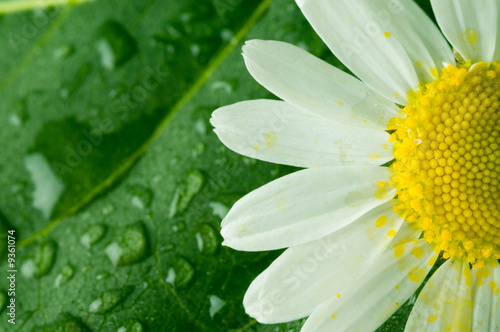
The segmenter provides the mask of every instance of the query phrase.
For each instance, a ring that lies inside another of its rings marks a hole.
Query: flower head
[[[430,278],[419,295],[406,326],[406,331],[500,331],[500,265],[500,36],[500,3],[496,0],[431,0],[432,6],[441,30],[456,51],[455,56],[437,27],[412,0],[297,0],[298,5],[315,30],[334,53],[360,80],[348,75],[294,46],[282,42],[253,40],[244,45],[243,54],[247,68],[255,79],[284,101],[259,100],[247,101],[224,107],[213,113],[212,122],[221,141],[236,152],[263,160],[306,168],[261,187],[238,201],[222,222],[223,243],[238,250],[256,251],[289,248],[250,285],[244,300],[246,311],[262,323],[283,322],[309,316],[302,331],[359,331],[374,330],[396,311],[421,285],[439,256],[446,260]]]

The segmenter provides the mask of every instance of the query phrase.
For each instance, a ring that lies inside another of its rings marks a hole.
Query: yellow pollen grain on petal
[[[439,73],[438,69],[435,67],[434,67],[430,69],[431,75],[435,77],[438,77]]]
[[[269,132],[266,137],[266,146],[273,149],[274,148],[276,147],[277,141],[277,137],[275,132]]]
[[[398,285],[395,286],[396,289],[400,289],[400,286]]]
[[[341,101],[339,101],[338,104],[341,105],[344,103]]]
[[[467,43],[471,44],[475,44],[478,40],[479,38],[478,34],[474,29],[470,28],[466,28],[466,29],[463,34],[464,39]]]
[[[413,267],[408,273],[409,280],[413,282],[420,283],[424,278],[426,274],[427,270],[419,268],[420,267]]]
[[[492,272],[488,269],[479,268],[481,269],[477,269],[475,274],[476,276],[476,278],[481,279],[487,278],[491,273]]]
[[[387,221],[387,216],[383,215],[377,219],[375,223],[375,226],[379,228],[385,225]]]
[[[337,298],[340,298],[341,296],[341,294],[337,293]]]
[[[398,233],[393,229],[392,229],[388,231],[387,234],[389,237],[393,237]]]
[[[468,265],[465,265],[463,271],[464,280],[468,286],[471,286],[471,271]]]
[[[381,155],[380,157],[380,154],[373,153],[369,155],[370,160],[376,160],[380,159]]]
[[[384,31],[384,36],[388,38],[389,37],[391,36],[391,33],[386,31],[385,33]]]
[[[433,315],[432,315],[428,317],[427,320],[429,322],[435,322],[437,320],[437,316]]]
[[[260,150],[260,148],[259,144],[255,144],[254,147],[255,150],[258,151]]]
[[[495,288],[497,286],[496,282],[492,280],[493,281],[490,281],[489,285],[491,288]]]
[[[421,258],[423,254],[423,250],[419,247],[414,247],[411,251],[412,254],[417,258]]]
[[[431,257],[428,261],[428,265],[430,266],[433,266],[437,260],[437,256],[435,256]]]
[[[394,253],[395,257],[399,258],[400,257],[404,254],[404,249],[403,245],[399,245],[394,249]]]
[[[333,320],[336,316],[335,315],[331,315],[331,317]]]

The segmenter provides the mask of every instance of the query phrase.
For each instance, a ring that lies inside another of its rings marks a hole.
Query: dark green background
[[[209,123],[211,112],[218,107],[247,99],[275,98],[254,81],[244,67],[240,49],[244,40],[257,38],[279,40],[294,43],[346,71],[314,33],[292,0],[253,1],[247,0],[136,0],[97,0],[79,5],[40,9],[0,16],[0,141],[2,145],[0,161],[0,217],[4,235],[0,238],[1,275],[6,276],[6,231],[14,228],[17,241],[16,326],[7,323],[6,307],[8,283],[4,277],[0,283],[0,331],[116,331],[123,326],[129,331],[299,331],[302,322],[265,326],[245,315],[241,300],[250,283],[280,252],[244,253],[221,246],[220,223],[224,211],[249,191],[296,169],[247,159],[232,152],[220,144]],[[48,218],[33,205],[36,184],[26,166],[27,157],[42,154],[58,175],[65,188]],[[408,303],[382,327],[381,331],[402,331],[412,304]],[[223,299],[226,305],[210,317],[210,295]],[[91,149],[86,156],[74,157],[78,147]],[[91,141],[85,134],[105,130]],[[175,283],[168,282],[169,272],[176,271]],[[122,249],[119,258],[109,254],[117,247]],[[428,0],[420,1],[426,11],[431,12]]]

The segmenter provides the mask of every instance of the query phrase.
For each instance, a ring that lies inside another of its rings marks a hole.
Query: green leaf
[[[294,2],[286,0],[260,1],[231,0],[147,1],[97,0],[81,4],[45,8],[4,15],[0,20],[0,49],[4,50],[0,63],[0,133],[4,157],[0,159],[0,209],[1,231],[16,230],[16,325],[8,323],[9,284],[0,282],[1,330],[38,331],[299,331],[303,321],[268,326],[259,324],[245,314],[241,301],[249,284],[280,252],[244,253],[221,246],[220,221],[234,202],[253,189],[297,169],[252,160],[235,154],[223,146],[212,131],[209,120],[212,111],[221,106],[248,99],[275,98],[252,79],[245,69],[240,52],[243,40],[255,38],[282,40],[298,45],[342,69],[347,70],[327,49],[303,17]],[[406,306],[390,325],[392,330],[402,330],[410,307]],[[0,240],[1,270],[7,271],[7,242]]]

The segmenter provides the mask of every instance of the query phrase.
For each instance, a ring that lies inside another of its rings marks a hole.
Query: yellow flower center
[[[482,266],[489,260],[500,259],[500,115],[500,61],[491,64],[479,62],[473,66],[466,64],[456,67],[451,65],[441,71],[433,70],[435,80],[428,84],[420,86],[418,91],[409,92],[408,99],[410,104],[402,110],[406,118],[392,118],[387,129],[394,130],[389,139],[395,142],[394,148],[395,162],[389,167],[393,173],[391,183],[398,191],[397,199],[401,202],[395,208],[399,215],[423,231],[424,239],[431,243],[437,251],[443,251],[443,258],[455,257],[463,259],[477,266]]]

